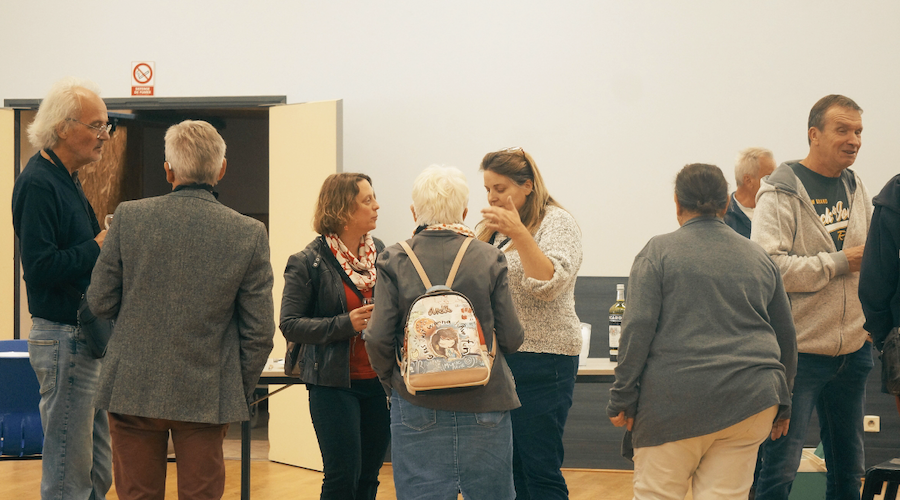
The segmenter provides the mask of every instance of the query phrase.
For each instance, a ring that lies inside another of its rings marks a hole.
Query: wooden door
[[[302,250],[316,235],[312,228],[313,211],[320,187],[328,175],[342,171],[342,100],[277,106],[270,109],[269,152],[269,232],[272,262],[275,279],[274,289],[276,324],[278,320],[284,283],[283,273],[289,256]],[[309,414],[306,390],[304,385],[293,385],[269,400],[269,460],[322,471],[322,460]],[[276,330],[272,358],[284,358],[286,344],[280,330]],[[270,392],[281,387],[272,385]]]

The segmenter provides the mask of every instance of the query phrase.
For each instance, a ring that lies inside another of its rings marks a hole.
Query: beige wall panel
[[[0,247],[0,275],[5,277],[8,286],[0,287],[0,322],[3,326],[0,330],[0,339],[12,339],[14,335],[15,307],[14,295],[15,291],[14,286],[15,277],[14,264],[14,258],[15,238],[10,210],[12,191],[15,178],[15,112],[11,109],[0,109],[0,165],[4,165],[0,179],[0,206],[5,207],[6,211],[0,219],[0,233],[4,243]]]
[[[274,289],[276,324],[279,316],[282,290],[284,286],[283,272],[289,256],[303,249],[316,235],[312,228],[313,210],[319,190],[326,176],[341,170],[342,100],[279,106],[270,109],[269,151],[270,157],[269,188],[269,221],[271,256],[275,279]],[[304,386],[297,385],[269,399],[269,422],[270,460],[322,471],[321,457],[308,411],[308,396]],[[279,330],[276,334],[272,358],[284,357],[285,341]]]
[[[38,152],[38,149],[31,145],[27,136],[27,128],[33,121],[36,114],[36,110],[21,110],[19,113],[20,147],[20,160],[16,172],[21,172],[25,167],[32,156]],[[20,269],[20,288],[19,327],[20,337],[24,339],[28,338],[33,324],[28,306],[27,297],[26,285]]]

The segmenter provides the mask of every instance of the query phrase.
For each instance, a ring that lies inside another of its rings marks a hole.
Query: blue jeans
[[[757,484],[756,500],[787,499],[800,462],[805,438],[813,409],[817,411],[821,429],[820,433],[827,467],[826,499],[831,500],[859,500],[861,479],[864,474],[864,430],[863,426],[866,380],[874,364],[871,344],[867,342],[855,353],[834,357],[799,353],[792,400],[792,414],[788,434],[774,441],[765,442],[762,467]]]
[[[578,364],[578,356],[517,352],[506,356],[506,360],[515,378],[517,393],[522,406],[511,412],[514,444],[514,475],[517,500],[551,500],[568,498],[568,489],[560,469],[564,460],[563,433],[569,410],[572,405],[575,380]]]
[[[399,397],[395,390],[391,398],[391,436],[392,463],[397,500],[456,500],[460,492],[465,500],[513,500],[515,496],[512,474],[512,435],[509,411],[476,413],[435,410],[417,406]]]
[[[104,500],[112,482],[112,470],[109,425],[106,411],[95,409],[93,403],[102,362],[91,357],[87,346],[75,326],[50,321],[33,317],[33,326],[28,339],[30,361],[40,385],[41,399],[39,407],[45,437],[43,446],[41,492],[41,500]]]
[[[378,378],[363,380],[351,380],[351,388],[338,388],[308,384],[310,413],[323,459],[324,478],[320,498],[324,500],[375,500],[379,483],[378,478],[390,441],[390,417],[384,390]]]

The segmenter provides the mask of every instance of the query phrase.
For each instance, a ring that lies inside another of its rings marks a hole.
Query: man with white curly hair
[[[86,289],[106,235],[86,198],[77,175],[83,166],[101,159],[111,128],[105,106],[94,83],[67,77],[56,83],[42,102],[27,135],[32,145],[41,149],[29,161],[15,181],[12,200],[13,225],[18,239],[29,309],[33,322],[29,337],[29,357],[41,386],[40,412],[44,435],[41,490],[41,499],[104,499],[112,481],[109,425],[106,411],[94,409],[93,402],[102,362],[92,357],[77,322],[77,309],[81,295]]]

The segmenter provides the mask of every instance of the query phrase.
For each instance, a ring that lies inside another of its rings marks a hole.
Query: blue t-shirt
[[[799,178],[810,197],[812,204],[826,229],[833,239],[837,251],[842,250],[843,243],[849,223],[850,211],[848,196],[844,185],[840,177],[827,177],[813,171],[798,162],[790,165],[795,174]]]

